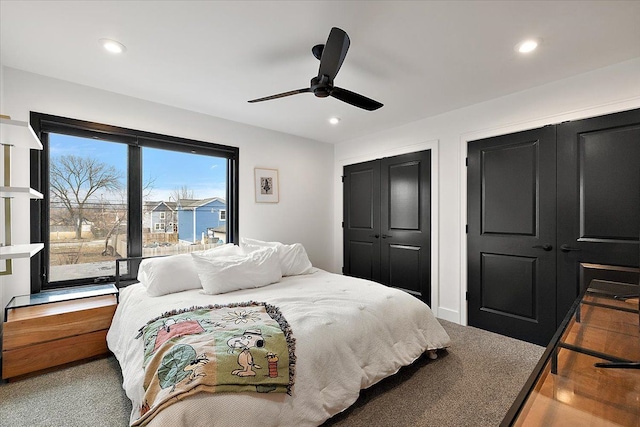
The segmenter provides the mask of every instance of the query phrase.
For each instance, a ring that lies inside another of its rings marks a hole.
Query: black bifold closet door
[[[431,291],[431,151],[428,150],[345,166],[343,179],[344,211],[343,233],[344,251],[344,274],[368,279],[407,291],[429,304]]]
[[[634,283],[638,281],[638,261],[640,257],[640,109],[469,142],[468,147],[468,236],[468,320],[470,325],[546,346],[578,294],[594,278]]]

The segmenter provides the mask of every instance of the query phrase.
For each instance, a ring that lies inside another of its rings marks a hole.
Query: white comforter
[[[312,274],[286,277],[280,282],[265,287],[216,295],[204,295],[198,289],[150,298],[141,284],[135,284],[121,290],[120,301],[107,337],[108,346],[118,359],[122,369],[126,394],[133,402],[132,422],[136,419],[143,396],[142,340],[134,338],[147,321],[169,310],[200,305],[250,301],[267,302],[278,307],[289,323],[296,339],[296,376],[292,394],[222,393],[217,394],[201,393],[174,404],[160,412],[149,424],[157,426],[234,426],[251,425],[263,427],[274,426],[316,426],[352,405],[358,397],[360,389],[369,387],[417,359],[424,351],[447,347],[451,339],[437,321],[428,306],[404,292],[371,282],[321,271]]]

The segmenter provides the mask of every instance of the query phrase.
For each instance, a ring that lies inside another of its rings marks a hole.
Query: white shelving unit
[[[1,144],[11,146],[33,149],[42,150],[43,148],[42,144],[28,122],[9,119],[0,116],[0,132]]]
[[[43,199],[43,195],[39,192],[30,188],[20,187],[10,187],[0,186],[0,198],[9,198],[20,197],[28,195],[30,199]]]
[[[6,246],[0,248],[0,260],[6,259],[25,258],[29,258],[37,253],[44,248],[44,243],[35,243],[33,244],[22,244]]]
[[[12,267],[11,260],[17,258],[30,258],[44,248],[44,243],[26,244],[12,244],[11,237],[11,203],[13,198],[24,197],[30,199],[43,199],[43,195],[39,192],[28,187],[19,187],[11,186],[11,150],[15,148],[42,150],[43,146],[28,122],[21,121],[0,117],[0,145],[2,146],[4,163],[4,175],[3,186],[0,186],[0,196],[4,203],[4,220],[3,229],[4,241],[0,243],[0,260],[5,260],[6,268],[0,275],[12,274]]]

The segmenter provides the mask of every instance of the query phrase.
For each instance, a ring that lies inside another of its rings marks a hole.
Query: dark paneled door
[[[367,162],[344,167],[343,192],[344,201],[343,246],[344,268],[343,273],[348,275],[380,282],[380,160]]]
[[[430,305],[431,245],[431,152],[427,150],[344,167],[344,270],[345,274],[369,279],[407,291]]]
[[[640,243],[640,109],[562,124],[558,126],[558,215],[558,250],[557,254],[558,272],[558,319],[562,319],[581,289],[593,277],[632,283],[636,282]]]
[[[413,294],[430,304],[431,238],[431,151],[421,152],[381,159],[381,282],[393,287],[399,288]]]
[[[556,165],[555,127],[548,127],[471,142],[468,147],[468,321],[470,325],[539,344],[546,345],[556,329],[555,285],[556,265],[555,251]]]

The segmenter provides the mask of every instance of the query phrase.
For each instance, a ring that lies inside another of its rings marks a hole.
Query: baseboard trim
[[[460,315],[458,311],[453,310],[442,307],[438,307],[438,315],[437,317],[457,324],[461,324],[460,319]]]

